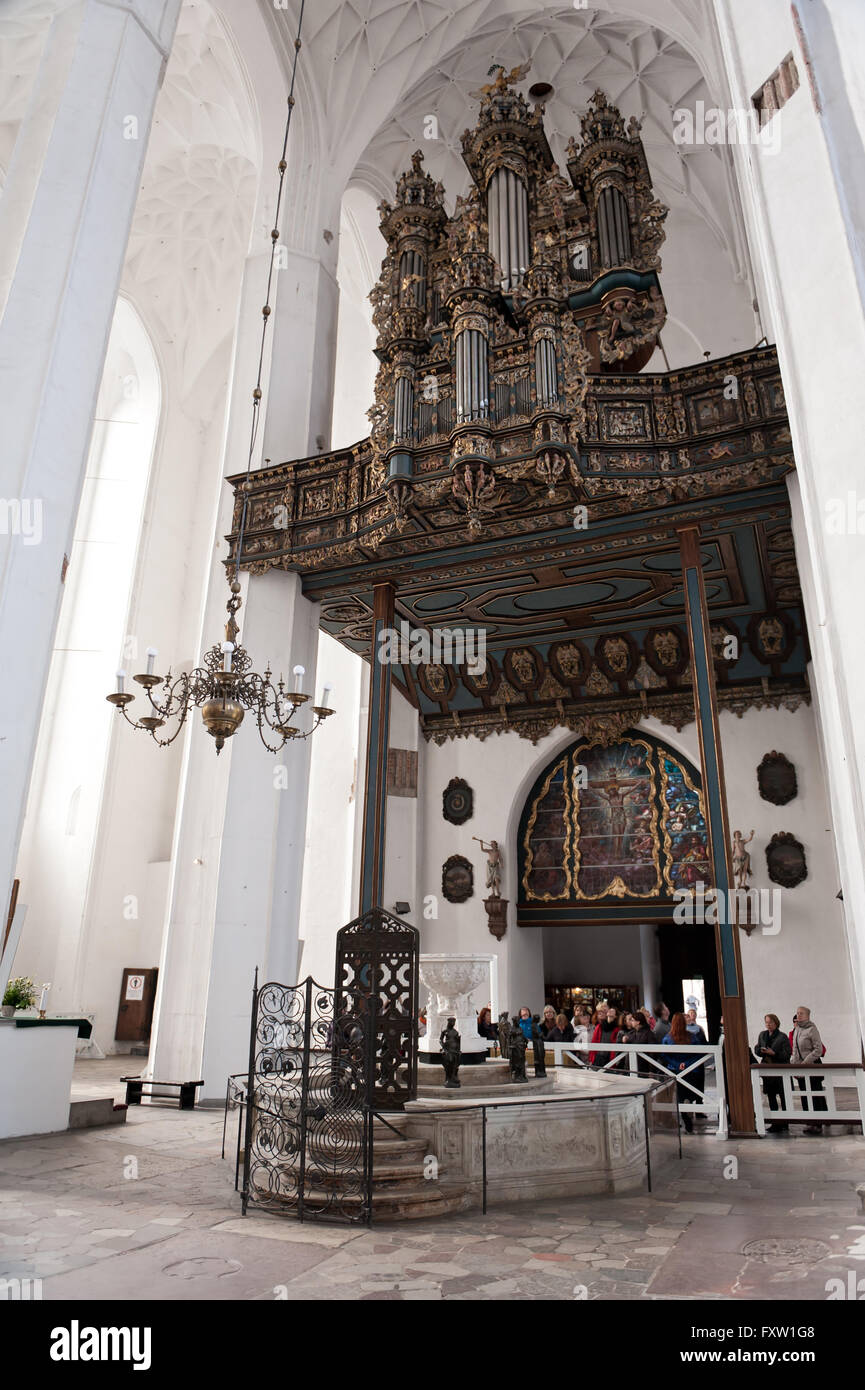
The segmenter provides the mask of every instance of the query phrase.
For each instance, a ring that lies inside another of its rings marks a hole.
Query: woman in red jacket
[[[619,1021],[615,1008],[608,1007],[606,1011],[606,1019],[598,1021],[592,1036],[591,1043],[611,1043],[616,1041],[619,1033]],[[603,1067],[610,1061],[612,1055],[611,1051],[592,1051],[589,1055],[589,1065]]]

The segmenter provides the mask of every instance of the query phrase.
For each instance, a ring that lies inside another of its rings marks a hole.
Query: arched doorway
[[[643,731],[630,731],[610,746],[578,739],[554,757],[536,779],[522,808],[517,843],[518,882],[517,927],[542,928],[545,999],[567,1012],[605,997],[622,1009],[654,1004],[662,997],[672,1009],[683,1008],[689,981],[703,981],[708,1028],[716,1036],[721,1013],[713,927],[678,925],[673,912],[684,891],[712,881],[699,771],[678,751]]]

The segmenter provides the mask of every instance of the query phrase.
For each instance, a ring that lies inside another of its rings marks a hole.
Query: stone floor
[[[148,1106],[130,1110],[126,1126],[0,1142],[0,1277],[41,1277],[44,1299],[393,1300],[641,1299],[826,1300],[828,1280],[865,1279],[865,1218],[854,1189],[865,1180],[865,1142],[837,1126],[818,1138],[801,1134],[722,1143],[710,1135],[684,1136],[684,1160],[668,1164],[651,1195],[538,1202],[421,1222],[375,1224],[370,1230],[305,1224],[257,1213],[241,1218],[233,1183],[233,1156],[220,1161],[223,1119],[220,1111]],[[124,1094],[117,1077],[129,1070],[129,1058],[77,1064],[74,1097]]]

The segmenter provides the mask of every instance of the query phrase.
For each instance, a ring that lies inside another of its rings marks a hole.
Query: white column
[[[57,21],[51,35],[0,206],[0,244],[17,244],[26,213],[26,232],[12,274],[0,334],[0,407],[4,436],[0,467],[0,495],[6,505],[6,534],[0,534],[0,646],[16,675],[0,687],[0,781],[4,792],[0,809],[0,903],[8,902],[60,602],[64,555],[70,554],[101,373],[156,98],[176,23],[181,0],[87,0]],[[35,190],[31,159],[45,131],[42,83],[54,113]],[[15,527],[12,504],[18,504],[27,527]]]
[[[269,398],[264,433],[264,454],[277,463],[326,451],[330,447],[339,293],[335,273],[337,238],[318,257],[296,249],[281,248],[281,267],[275,277],[276,289]]]
[[[640,943],[641,969],[642,1003],[652,1009],[656,1001],[660,996],[660,967],[657,936],[657,929],[654,924],[641,923],[639,927]]]

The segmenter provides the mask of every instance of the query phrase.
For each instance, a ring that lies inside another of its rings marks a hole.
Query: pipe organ
[[[381,204],[381,226],[387,245],[381,276],[371,295],[380,366],[371,418],[372,463],[400,525],[405,524],[416,478],[428,470],[423,451],[447,447],[453,474],[453,496],[468,510],[471,533],[479,527],[485,500],[512,471],[515,448],[526,456],[554,494],[557,481],[580,455],[589,373],[638,372],[653,353],[666,314],[657,275],[666,209],[654,199],[637,120],[629,121],[597,91],[581,121],[581,140],[568,142],[567,175],[556,165],[544,131],[542,106],[531,107],[513,87],[520,74],[501,71],[482,92],[478,124],[464,133],[461,147],[473,184],[448,218],[443,205],[444,188],[425,172],[419,150],[397,184],[395,202]]]

